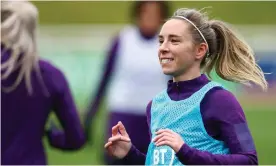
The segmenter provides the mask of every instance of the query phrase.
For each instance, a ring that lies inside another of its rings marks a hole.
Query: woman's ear
[[[208,47],[206,43],[202,43],[196,46],[196,51],[195,49],[196,53],[196,59],[197,59],[200,60],[198,59],[203,59],[206,54],[208,51]]]

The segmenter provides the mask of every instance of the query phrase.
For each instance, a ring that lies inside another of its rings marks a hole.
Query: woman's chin
[[[170,69],[162,68],[164,69],[162,69],[164,74],[167,75],[173,75],[174,73],[174,71]]]

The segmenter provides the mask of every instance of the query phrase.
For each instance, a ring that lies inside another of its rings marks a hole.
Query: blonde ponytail
[[[222,78],[226,80],[241,83],[246,85],[250,85],[253,83],[260,86],[263,90],[267,89],[268,85],[265,79],[264,74],[260,67],[258,65],[255,59],[253,50],[250,47],[250,46],[239,37],[237,35],[233,30],[229,28],[227,24],[221,21],[215,20],[210,20],[209,23],[211,27],[215,31],[217,43],[217,52],[215,56],[217,57],[215,61],[206,67],[207,74],[210,74],[211,69],[214,68],[217,74]]]

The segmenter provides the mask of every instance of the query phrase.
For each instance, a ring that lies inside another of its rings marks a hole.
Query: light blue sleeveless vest
[[[224,142],[216,140],[209,136],[204,126],[200,110],[200,104],[206,93],[210,90],[215,87],[223,87],[219,84],[214,82],[209,82],[198,91],[188,98],[184,100],[178,101],[172,101],[168,95],[166,90],[163,91],[154,98],[152,102],[151,113],[151,128],[152,138],[156,137],[155,132],[161,128],[172,130],[182,136],[183,139],[186,144],[191,147],[203,151],[207,151],[213,154],[229,154],[229,150],[224,143]],[[152,141],[148,148],[146,159],[146,165],[182,165],[182,164],[175,155],[175,152],[168,146],[164,146],[156,147]]]

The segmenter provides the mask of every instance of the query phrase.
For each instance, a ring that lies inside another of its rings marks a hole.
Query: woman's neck
[[[187,74],[185,73],[181,75],[177,76],[174,76],[173,78],[173,82],[177,82],[184,81],[192,80],[201,76],[201,72],[200,71],[195,73],[190,74],[192,73]]]

